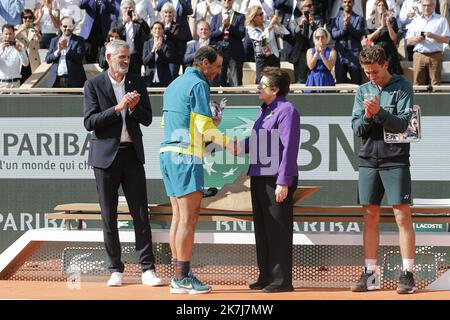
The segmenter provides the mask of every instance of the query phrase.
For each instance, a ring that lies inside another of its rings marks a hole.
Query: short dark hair
[[[74,18],[70,16],[63,16],[60,20],[61,24],[63,20],[67,19],[71,19],[73,25],[77,24],[76,23]]]
[[[287,72],[283,70],[278,67],[265,67],[263,71],[262,72],[262,76],[265,76],[269,81],[269,86],[279,88],[279,93],[278,91],[277,96],[285,96],[289,93],[290,89],[290,84],[291,80],[289,75],[288,72]]]
[[[32,10],[30,9],[24,9],[21,13],[21,19],[23,19],[26,14],[30,14],[33,18],[34,20],[34,14]]]
[[[156,21],[151,25],[150,29],[154,29],[152,28],[157,24],[158,24],[162,27],[163,31],[165,28],[164,24],[160,21]]]
[[[222,56],[222,53],[217,51],[214,47],[210,46],[203,46],[197,50],[194,57],[193,66],[201,66],[205,58],[211,63],[215,63],[217,59],[218,56]]]
[[[7,29],[13,29],[11,30],[15,31],[15,29],[13,25],[9,24],[4,24],[2,27],[2,34],[4,30]]]
[[[382,65],[387,61],[386,54],[384,50],[381,46],[377,45],[373,45],[375,46],[365,46],[362,50],[359,57],[360,64],[363,65],[373,64],[376,63]]]

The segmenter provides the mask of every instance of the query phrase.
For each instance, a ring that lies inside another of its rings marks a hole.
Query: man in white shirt
[[[440,15],[435,13],[436,4],[436,0],[422,0],[422,7],[423,15],[416,18],[410,23],[406,37],[407,45],[414,45],[413,64],[413,85],[426,85],[429,77],[432,86],[441,84],[441,77],[444,43],[448,43],[450,38],[450,32],[449,25],[446,19]]]
[[[85,42],[83,38],[74,34],[75,23],[73,17],[63,17],[61,20],[61,26],[62,36],[51,39],[50,48],[46,56],[46,62],[52,65],[50,70],[49,87],[83,87],[86,77],[85,71],[83,65],[83,59],[85,55]]]
[[[29,66],[29,60],[25,50],[24,50],[23,46],[19,41],[15,40],[15,34],[14,27],[8,23],[2,26],[3,40],[0,49],[0,88],[16,88],[20,86],[21,74],[21,66]]]
[[[150,101],[144,82],[140,76],[129,72],[130,58],[130,46],[123,40],[113,40],[106,46],[106,59],[109,66],[108,70],[87,81],[84,87],[84,125],[87,130],[92,132],[91,136],[88,161],[94,168],[102,219],[105,247],[109,262],[109,269],[111,276],[108,282],[108,286],[121,286],[125,266],[121,258],[121,247],[117,223],[117,214],[118,192],[120,185],[124,193],[134,222],[136,246],[136,252],[142,272],[142,284],[152,286],[162,285],[162,280],[155,275],[155,259],[152,247],[152,237],[148,214],[148,204],[144,164],[145,160],[142,136],[141,125],[148,127],[152,121],[152,113]]]

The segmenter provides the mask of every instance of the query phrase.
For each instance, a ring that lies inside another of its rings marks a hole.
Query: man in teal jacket
[[[415,236],[411,216],[410,206],[411,196],[411,179],[409,167],[410,143],[385,143],[384,138],[384,132],[399,133],[406,131],[411,117],[413,104],[413,92],[411,83],[396,75],[391,75],[388,71],[388,63],[383,49],[378,46],[364,48],[360,55],[360,62],[370,81],[360,86],[356,94],[352,115],[352,127],[355,134],[362,139],[359,155],[358,202],[363,205],[364,217],[364,236],[365,268],[359,281],[352,286],[351,291],[360,292],[380,289],[377,271],[377,254],[379,243],[378,225],[379,221],[381,200],[386,192],[388,204],[392,205],[399,231],[400,243],[400,249],[403,260],[403,267],[400,277],[400,282],[397,288],[397,293],[412,293],[416,291],[413,271],[415,248]]]

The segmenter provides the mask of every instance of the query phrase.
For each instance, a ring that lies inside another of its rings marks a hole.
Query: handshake
[[[241,144],[240,142],[234,139],[232,140],[230,140],[226,147],[227,150],[231,155],[236,156],[240,156],[244,154],[244,150],[242,149]]]

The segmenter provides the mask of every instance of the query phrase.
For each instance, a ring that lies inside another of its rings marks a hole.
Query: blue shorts
[[[169,151],[160,153],[160,168],[167,195],[170,196],[180,197],[197,191],[203,192],[204,188],[204,170],[200,159],[191,155],[190,155]]]

